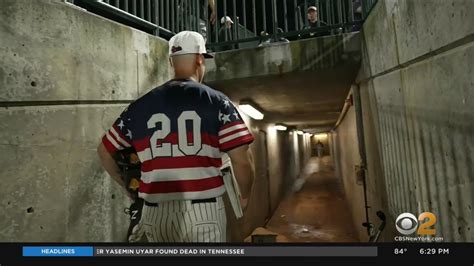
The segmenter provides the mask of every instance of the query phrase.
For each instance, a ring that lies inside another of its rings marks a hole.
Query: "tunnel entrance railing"
[[[191,30],[199,32],[205,37],[208,48],[212,51],[219,51],[242,48],[262,46],[274,42],[283,42],[320,36],[339,34],[359,30],[363,22],[378,0],[66,0],[69,2],[85,8],[89,11],[158,36],[168,39],[178,32],[184,30]],[[318,18],[317,22],[310,24],[307,18],[309,6],[317,7]],[[221,23],[227,16],[232,22],[230,28]],[[213,13],[217,14],[215,23],[211,23],[210,18]],[[213,8],[209,5],[215,3]]]

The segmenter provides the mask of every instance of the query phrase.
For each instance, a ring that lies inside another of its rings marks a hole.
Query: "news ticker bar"
[[[177,246],[161,247],[115,247],[113,246],[109,247],[101,246],[99,247],[85,246],[76,247],[72,246],[24,246],[22,251],[23,257],[98,257],[143,256],[147,257],[156,256],[240,256],[244,257],[247,256],[255,257],[260,256],[280,256],[331,257],[376,257],[378,254],[378,247],[374,246],[360,247],[355,246],[353,247],[349,246],[327,247],[323,246],[315,247],[302,246],[280,247],[265,246],[257,247],[248,247],[238,246],[232,247],[206,246],[194,247],[190,246],[182,247]]]

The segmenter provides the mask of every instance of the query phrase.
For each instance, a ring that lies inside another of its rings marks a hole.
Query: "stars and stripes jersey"
[[[253,142],[254,138],[242,119],[241,115],[227,96],[204,85],[191,80],[180,80],[174,79],[154,89],[128,106],[101,139],[110,154],[132,146],[136,150],[141,163],[141,179],[139,189],[139,196],[149,202],[159,202],[173,200],[182,200],[203,199],[221,196],[225,191],[223,180],[220,170],[222,152],[227,152],[239,146]]]

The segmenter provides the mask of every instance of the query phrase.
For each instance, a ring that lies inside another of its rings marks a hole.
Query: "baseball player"
[[[98,149],[99,156],[105,169],[120,185],[124,185],[112,155],[120,150],[132,147],[136,150],[141,164],[141,177],[138,196],[144,200],[141,220],[149,242],[226,242],[226,218],[223,197],[225,189],[220,170],[222,164],[221,156],[224,151],[230,157],[242,197],[241,204],[245,208],[252,186],[254,175],[253,162],[247,146],[255,140],[238,111],[226,95],[201,84],[205,71],[205,58],[213,58],[206,51],[204,38],[198,32],[182,31],[169,40],[170,62],[174,70],[174,78],[151,91],[128,106],[104,135]]]

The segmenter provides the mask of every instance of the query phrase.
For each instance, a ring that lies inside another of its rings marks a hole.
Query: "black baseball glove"
[[[138,242],[143,239],[144,233],[143,227],[140,222],[143,204],[143,199],[138,197],[138,191],[141,174],[140,168],[141,164],[136,152],[132,147],[121,151],[115,154],[114,158],[121,172],[121,175],[127,190],[130,194],[134,201],[128,209],[127,207],[124,211],[130,218],[130,223],[127,234],[127,242]]]

